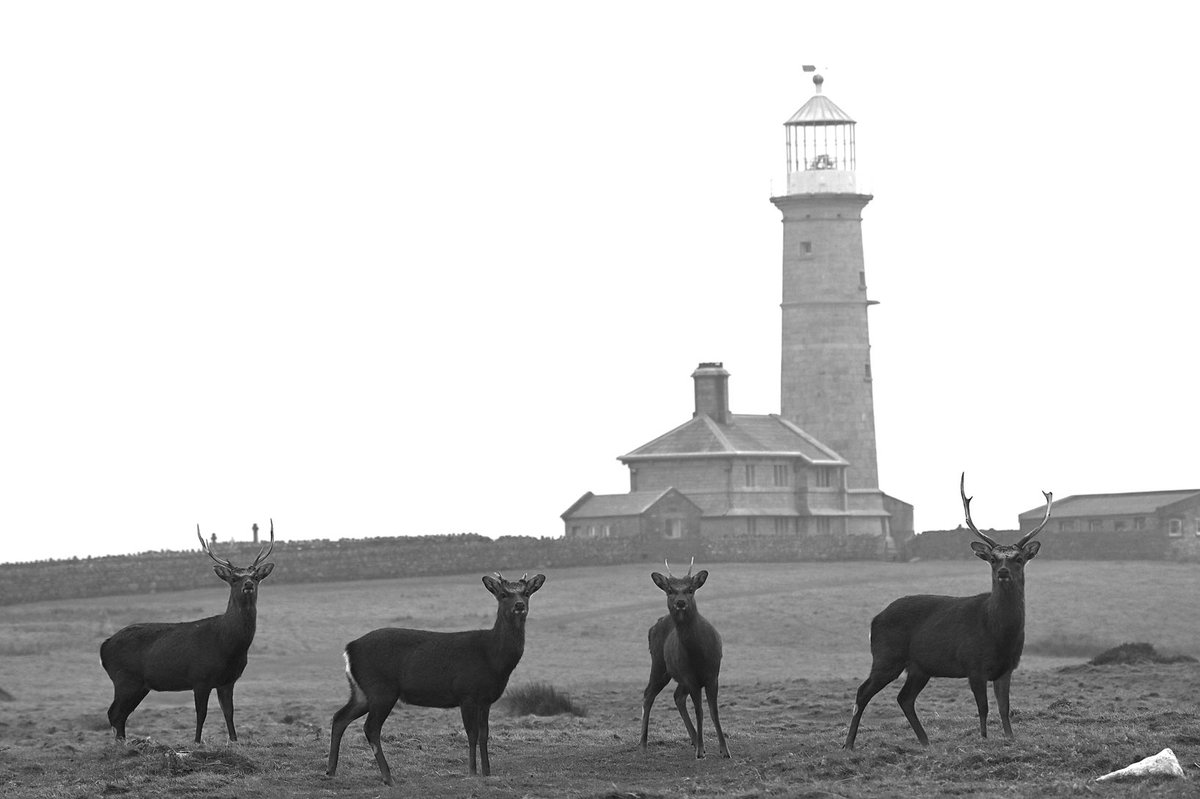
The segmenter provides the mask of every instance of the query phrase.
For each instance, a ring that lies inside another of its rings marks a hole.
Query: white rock
[[[1123,768],[1096,778],[1096,781],[1103,781],[1133,777],[1142,777],[1157,774],[1161,774],[1176,777],[1184,777],[1184,772],[1171,748],[1166,748],[1155,755],[1146,758]]]

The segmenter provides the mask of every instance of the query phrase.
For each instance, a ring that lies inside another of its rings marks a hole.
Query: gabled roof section
[[[624,494],[585,496],[562,515],[564,519],[577,519],[628,516],[637,516],[643,514],[665,497],[672,494],[678,494],[688,499],[673,487],[656,491],[631,492]]]
[[[1200,489],[1166,491],[1075,495],[1053,501],[1052,516],[1057,519],[1079,517],[1132,515],[1151,515],[1165,506],[1200,496]],[[1045,510],[1044,506],[1020,513],[1018,518],[1041,517]]]
[[[764,415],[732,414],[728,424],[718,423],[706,414],[701,414],[667,433],[618,458],[622,462],[652,459],[745,456],[752,455],[790,457],[799,457],[813,464],[847,465],[843,458],[792,423],[775,414]]]

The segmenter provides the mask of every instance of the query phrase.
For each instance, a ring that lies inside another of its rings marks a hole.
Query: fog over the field
[[[0,158],[0,327],[5,410],[0,416],[0,561],[192,547],[196,522],[225,540],[271,518],[288,539],[439,533],[561,535],[560,514],[582,494],[627,491],[627,473],[614,459],[685,421],[692,414],[691,372],[699,361],[724,361],[735,413],[779,411],[780,223],[768,198],[784,189],[784,122],[813,92],[804,63],[819,67],[827,95],[857,120],[859,183],[873,195],[863,225],[869,291],[881,488],[915,506],[917,530],[954,527],[962,519],[956,480],[965,469],[979,526],[1010,528],[1042,495],[1199,487],[1192,369],[1200,272],[1192,267],[1196,47],[1183,7],[1169,4],[715,3],[49,3],[0,6],[0,101],[6,120]]]

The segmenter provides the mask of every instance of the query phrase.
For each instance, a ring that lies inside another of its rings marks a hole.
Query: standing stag
[[[659,618],[649,630],[648,639],[651,658],[651,674],[644,692],[642,717],[641,748],[646,750],[650,712],[655,698],[673,678],[677,683],[674,699],[699,759],[705,756],[702,734],[701,688],[705,692],[719,743],[720,753],[724,758],[730,756],[720,723],[717,703],[722,647],[720,633],[698,612],[694,593],[707,581],[708,573],[705,569],[692,576],[691,567],[685,577],[674,577],[665,562],[668,574],[651,573],[652,580],[667,596],[668,615]],[[689,696],[697,714],[694,727],[685,703]]]
[[[1012,671],[1017,667],[1023,649],[1025,621],[1024,565],[1038,553],[1041,543],[1032,540],[1050,520],[1053,493],[1045,492],[1046,506],[1044,520],[1014,545],[1000,544],[977,529],[970,516],[970,499],[965,495],[965,472],[959,484],[967,526],[981,541],[970,542],[976,556],[990,564],[992,572],[992,591],[970,597],[915,595],[896,599],[871,621],[870,642],[873,661],[869,677],[859,686],[845,748],[853,749],[861,717],[870,699],[906,669],[908,674],[897,700],[922,745],[928,746],[928,739],[914,709],[917,696],[932,677],[967,678],[978,708],[981,736],[987,738],[988,705],[986,683],[992,681],[1005,737],[1013,737],[1009,715],[1009,693]]]
[[[518,581],[507,581],[499,573],[481,578],[498,602],[497,617],[492,629],[457,632],[441,632],[396,628],[379,628],[347,644],[345,651],[346,672],[351,692],[348,703],[333,716],[327,776],[336,775],[341,739],[349,723],[366,714],[364,730],[385,784],[393,785],[390,768],[384,756],[380,739],[382,726],[398,700],[411,705],[441,708],[459,707],[468,739],[470,775],[477,774],[476,748],[481,761],[483,777],[491,774],[487,745],[490,707],[502,694],[523,653],[529,599],[542,585],[546,577],[540,573],[530,580],[527,573]]]
[[[215,556],[196,526],[202,548],[216,564],[213,568],[218,577],[230,585],[229,601],[224,614],[195,621],[175,623],[140,623],[127,626],[102,643],[100,650],[101,661],[114,686],[114,699],[108,711],[108,718],[118,740],[124,740],[126,720],[150,691],[194,691],[196,717],[195,743],[199,744],[211,691],[215,688],[231,742],[237,740],[233,718],[233,688],[247,664],[247,652],[255,636],[258,584],[271,573],[275,564],[264,561],[272,552],[274,539],[272,520],[269,548],[260,551],[251,566],[241,568]]]

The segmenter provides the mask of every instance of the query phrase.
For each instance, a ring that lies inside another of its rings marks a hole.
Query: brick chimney
[[[729,372],[725,371],[721,362],[704,362],[699,364],[692,376],[694,381],[695,409],[693,416],[707,415],[719,424],[728,424],[730,420],[728,389]]]

